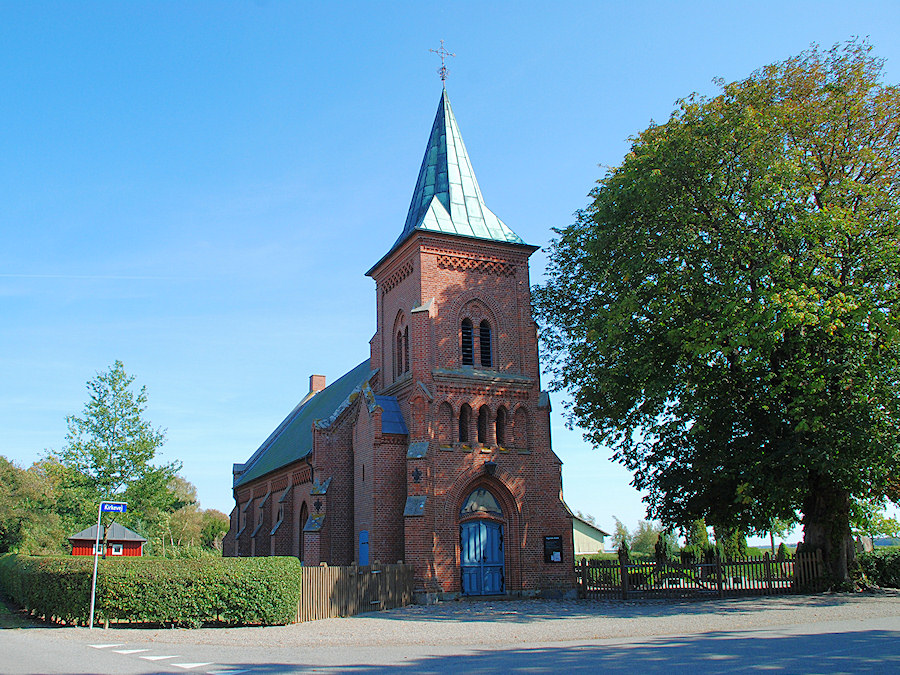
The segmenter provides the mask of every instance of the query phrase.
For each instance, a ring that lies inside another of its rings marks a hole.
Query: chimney
[[[326,387],[326,377],[323,375],[318,375],[314,374],[310,375],[309,382],[309,394],[313,394],[318,392],[322,390]]]

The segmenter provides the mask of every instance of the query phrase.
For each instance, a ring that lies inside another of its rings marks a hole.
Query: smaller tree
[[[737,528],[715,527],[716,545],[719,550],[721,555],[728,559],[738,559],[746,557],[748,552],[746,537],[745,533]]]
[[[706,523],[704,519],[698,519],[691,522],[690,526],[682,532],[685,539],[685,546],[682,550],[682,554],[685,559],[701,559],[711,547]]]
[[[202,512],[202,520],[201,539],[203,546],[220,551],[222,550],[222,540],[231,525],[227,515],[215,509],[207,509]]]
[[[671,531],[667,530],[651,521],[640,520],[633,535],[631,548],[635,552],[647,555],[655,555],[657,550],[657,544],[662,539],[664,544],[660,544],[668,554],[678,552],[678,547],[674,535]]]
[[[202,518],[197,500],[197,491],[194,485],[180,476],[176,476],[169,484],[169,489],[175,500],[175,509],[166,520],[167,529],[165,533],[171,546],[191,546],[198,545],[201,540]]]
[[[67,418],[66,446],[56,455],[50,455],[49,459],[57,462],[67,470],[59,472],[73,509],[83,523],[93,521],[99,501],[115,498],[129,502],[129,512],[121,520],[129,522],[138,519],[153,522],[159,512],[170,510],[173,505],[173,495],[167,487],[182,465],[177,461],[157,466],[151,463],[165,439],[164,430],[152,427],[143,417],[147,407],[146,387],[142,387],[136,394],[130,389],[135,378],[126,374],[122,362],[117,360],[108,371],[101,373],[87,383],[89,398],[81,416],[72,415]]]
[[[596,520],[594,516],[588,513],[584,513],[579,510],[576,510],[575,513],[576,516],[586,522],[596,526]]]
[[[632,542],[632,537],[627,528],[617,517],[613,516],[615,523],[615,528],[612,537],[612,542],[616,549],[625,548],[626,550],[631,548]]]
[[[799,522],[799,518],[795,517],[793,518],[773,518],[770,523],[768,528],[764,531],[768,532],[770,540],[770,548],[773,555],[776,552],[774,542],[776,536],[783,539]],[[762,532],[757,532],[757,534],[762,534]]]
[[[692,546],[704,551],[710,547],[710,543],[707,526],[705,520],[701,518],[693,521],[685,533],[684,533],[686,546]]]

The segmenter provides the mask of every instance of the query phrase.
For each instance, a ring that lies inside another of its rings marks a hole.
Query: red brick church
[[[293,555],[308,565],[404,561],[415,566],[416,593],[432,596],[559,593],[574,587],[571,515],[562,500],[560,460],[550,448],[550,397],[541,391],[536,328],[532,318],[528,260],[537,247],[526,244],[485,205],[445,90],[441,97],[406,221],[398,239],[367,273],[376,283],[377,330],[370,342],[370,358],[327,387],[323,376],[311,376],[309,393],[244,464],[234,464],[234,508],[224,546],[226,556]]]

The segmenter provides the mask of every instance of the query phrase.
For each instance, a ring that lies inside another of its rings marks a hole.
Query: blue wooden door
[[[461,558],[460,562],[463,594],[468,595],[489,595],[504,593],[504,567],[502,525],[494,522],[480,520],[461,524]]]
[[[364,567],[369,565],[369,534],[367,530],[363,530],[359,532],[359,565]]]

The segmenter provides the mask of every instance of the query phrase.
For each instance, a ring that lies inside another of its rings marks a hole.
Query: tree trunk
[[[808,490],[803,509],[804,541],[804,550],[821,550],[830,584],[834,587],[847,586],[850,582],[849,570],[854,563],[856,554],[849,523],[850,505],[850,495],[848,491],[838,488],[826,476],[814,475],[809,478]]]

